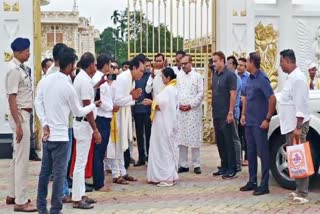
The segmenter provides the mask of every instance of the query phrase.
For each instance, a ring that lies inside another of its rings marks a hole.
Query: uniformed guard
[[[30,55],[29,46],[30,48],[30,43],[29,39],[23,38],[16,38],[11,45],[14,55],[14,57],[9,64],[9,70],[6,75],[5,84],[6,92],[8,99],[10,109],[9,122],[13,132],[13,150],[9,182],[9,192],[5,202],[8,204],[14,204],[14,211],[25,212],[34,212],[38,210],[36,208],[27,197],[26,192],[28,177],[28,167],[30,148],[30,114],[32,113],[33,101],[33,96],[31,74],[31,69],[24,65],[24,62],[28,61]]]

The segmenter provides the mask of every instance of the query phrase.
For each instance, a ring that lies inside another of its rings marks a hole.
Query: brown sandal
[[[127,185],[130,183],[128,182],[123,178],[125,177],[120,176],[117,178],[113,178],[113,183]]]
[[[124,179],[128,181],[133,181],[134,182],[135,181],[139,181],[137,179],[132,176],[131,176],[127,174],[124,176],[123,177]]]
[[[87,196],[82,196],[82,200],[83,200],[88,203],[91,204],[97,203],[97,200],[90,198]]]

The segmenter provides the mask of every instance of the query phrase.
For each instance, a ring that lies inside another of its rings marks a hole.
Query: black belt
[[[79,122],[84,121],[88,121],[86,117],[75,117],[75,120]]]

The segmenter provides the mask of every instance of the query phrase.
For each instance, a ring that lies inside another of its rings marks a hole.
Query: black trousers
[[[109,141],[110,131],[110,126],[111,118],[107,118],[98,116],[96,120],[97,127],[101,135],[102,139],[102,140],[101,144],[95,144],[94,149],[93,171],[93,181],[95,189],[97,190],[103,187],[105,178],[104,171],[104,160],[107,147]]]
[[[34,116],[32,112],[30,114],[30,150],[29,159],[34,159],[32,158],[38,157],[38,156],[36,152],[35,134],[34,131],[33,126],[34,120]]]
[[[134,116],[136,131],[138,148],[139,156],[139,160],[140,162],[144,162],[146,159],[146,155],[148,155],[149,149],[150,138],[151,132],[151,123],[150,114],[135,114]]]
[[[214,119],[214,125],[218,150],[221,161],[221,169],[231,171],[235,171],[236,169],[236,155],[233,137],[236,131],[236,126],[235,122],[228,124],[227,123],[225,119]]]

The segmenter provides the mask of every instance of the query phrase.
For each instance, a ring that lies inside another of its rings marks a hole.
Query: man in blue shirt
[[[249,78],[250,73],[246,70],[246,65],[247,61],[246,58],[239,58],[238,62],[237,73],[241,80],[241,95],[240,112],[242,112],[242,104],[243,96],[245,92],[246,87],[248,78]],[[245,134],[244,126],[241,125],[241,123],[239,123],[238,130],[238,132],[241,144],[242,149],[241,153],[241,157],[242,157],[242,151],[244,151],[244,157],[240,159],[243,161],[242,162],[242,166],[248,166],[247,151],[247,145],[246,141]]]
[[[249,167],[249,182],[244,186],[240,188],[240,191],[250,191],[254,190],[253,195],[261,195],[269,193],[268,180],[269,182],[269,155],[268,138],[267,136],[270,120],[275,111],[276,99],[272,89],[268,78],[264,72],[260,70],[260,65],[261,59],[258,53],[250,53],[247,62],[247,68],[250,74],[245,91],[243,102],[243,107],[241,115],[241,124],[246,125],[245,132],[247,143]],[[257,185],[257,156],[259,156],[261,160],[262,173],[260,186]]]
[[[152,107],[143,105],[143,100],[146,98],[150,99],[152,98],[150,93],[146,93],[145,88],[150,75],[151,64],[151,60],[150,60],[146,58],[145,61],[145,71],[141,79],[135,81],[135,87],[137,88],[141,88],[142,90],[142,94],[138,99],[135,104],[132,108],[133,115],[134,117],[136,130],[138,149],[139,154],[139,158],[137,162],[134,166],[140,166],[145,165],[146,158],[146,154],[148,155],[150,137],[151,133],[151,122],[150,118],[151,108]],[[146,149],[148,151],[145,151],[145,147]]]
[[[232,137],[233,139],[236,156],[236,169],[238,172],[241,171],[241,144],[238,132],[238,126],[240,118],[240,100],[242,85],[240,77],[236,74],[236,69],[238,66],[238,62],[235,56],[229,56],[227,59],[227,66],[230,71],[234,72],[235,75],[237,79],[237,91],[234,113],[235,123],[236,127],[236,131],[234,132]]]

